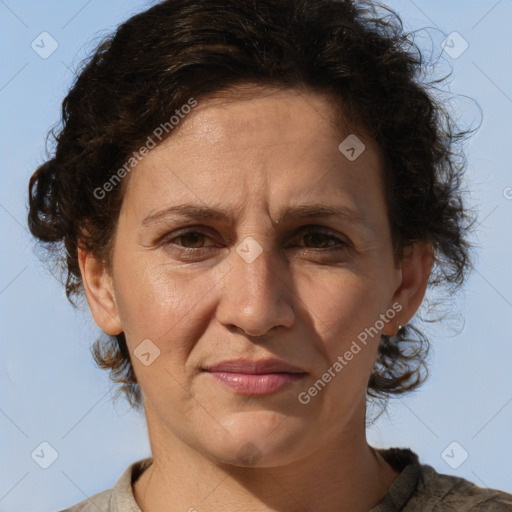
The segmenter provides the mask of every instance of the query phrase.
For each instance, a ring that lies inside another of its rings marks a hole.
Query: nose
[[[217,319],[224,325],[231,329],[236,328],[251,336],[263,336],[275,327],[290,328],[293,324],[295,317],[293,302],[295,295],[285,269],[286,265],[277,255],[273,255],[270,250],[264,249],[254,261],[248,262],[234,251],[230,263],[231,269],[227,275],[221,290],[221,296],[217,311]]]

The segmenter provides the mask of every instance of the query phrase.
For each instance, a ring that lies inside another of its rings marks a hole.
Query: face
[[[149,429],[186,444],[216,460],[242,465],[244,449],[256,452],[256,465],[271,466],[298,460],[339,435],[362,435],[367,383],[376,359],[380,333],[392,334],[412,317],[423,296],[429,266],[424,253],[411,251],[400,268],[394,262],[382,177],[383,159],[376,144],[361,132],[354,133],[366,147],[355,160],[337,148],[349,132],[340,137],[332,125],[333,108],[329,99],[312,93],[284,92],[256,93],[246,99],[201,101],[166,141],[151,151],[130,174],[115,236],[111,276],[98,271],[89,255],[80,256],[88,300],[97,323],[109,334],[124,331],[137,377],[143,392]],[[228,385],[224,376],[204,369],[226,360],[245,358],[253,361],[271,357],[295,366],[302,374],[233,380],[235,384]]]

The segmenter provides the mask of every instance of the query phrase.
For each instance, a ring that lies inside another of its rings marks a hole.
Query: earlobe
[[[104,262],[98,260],[93,255],[78,248],[78,258],[82,279],[84,289],[87,301],[96,324],[106,333],[113,336],[123,332],[119,317],[112,280],[105,267]]]
[[[410,321],[419,308],[424,297],[434,260],[434,256],[431,243],[427,241],[419,241],[405,248],[404,253],[404,257],[401,266],[401,281],[393,296],[392,303],[397,303],[401,305],[401,310],[396,316],[398,324],[404,325]],[[396,334],[397,326],[390,322],[388,328],[390,332],[382,332],[385,334],[392,335]]]

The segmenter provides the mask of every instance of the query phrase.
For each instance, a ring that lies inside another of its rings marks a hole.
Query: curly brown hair
[[[460,146],[469,131],[458,130],[440,99],[434,99],[433,91],[442,80],[419,80],[424,70],[424,58],[410,33],[405,33],[400,17],[386,6],[368,1],[322,0],[165,0],[123,22],[116,31],[103,39],[84,63],[62,105],[62,125],[57,134],[51,130],[56,146],[46,162],[39,166],[30,179],[28,223],[31,233],[49,249],[60,247],[50,260],[64,269],[67,300],[84,295],[76,248],[90,252],[110,266],[111,249],[127,177],[101,198],[95,194],[152,133],[192,97],[199,99],[244,84],[308,90],[330,95],[345,119],[367,131],[379,145],[387,161],[384,174],[390,224],[395,256],[399,262],[405,247],[418,240],[430,240],[435,253],[435,263],[429,279],[429,287],[460,288],[471,265],[468,231],[474,221],[463,199],[462,181],[466,161]],[[397,336],[382,335],[375,367],[368,383],[367,396],[382,399],[417,388],[426,378],[429,341],[419,329],[409,324],[399,330]],[[110,375],[133,407],[140,408],[143,399],[130,359],[124,335],[97,338],[91,349],[95,360],[101,368],[110,369]]]

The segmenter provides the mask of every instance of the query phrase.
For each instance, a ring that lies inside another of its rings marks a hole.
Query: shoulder
[[[438,473],[432,466],[421,464],[421,474],[418,486],[410,501],[412,507],[404,510],[430,510],[438,512],[512,512],[512,495],[500,490],[480,487],[464,478]]]
[[[500,490],[489,488],[483,488],[461,477],[443,474],[436,471],[432,466],[421,463],[417,454],[408,448],[394,448],[377,450],[399,474],[384,498],[371,512],[512,512],[512,495]]]
[[[85,499],[74,505],[58,512],[124,512],[129,510],[131,512],[141,512],[134,498],[132,485],[144,470],[152,464],[152,457],[134,462],[127,467],[118,479],[113,488],[98,493]]]
[[[111,512],[110,502],[111,504],[112,493],[113,489],[108,489],[85,499],[82,501],[70,507],[58,512]]]

